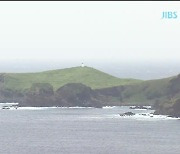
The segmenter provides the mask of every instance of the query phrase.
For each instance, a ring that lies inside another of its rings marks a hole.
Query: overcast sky
[[[134,63],[178,63],[180,60],[180,2],[104,2],[71,2],[73,1],[65,2],[12,2],[0,2],[0,71],[4,71],[8,64],[13,63],[18,71],[26,67],[30,69],[32,63],[38,62],[47,63],[47,69],[49,64],[54,62],[64,64],[82,62],[91,64],[94,63],[109,63],[113,62]],[[161,19],[163,11],[176,11],[179,16],[177,19]],[[41,65],[32,68],[32,70],[41,69]]]

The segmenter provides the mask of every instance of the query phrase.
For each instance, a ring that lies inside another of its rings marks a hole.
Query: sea
[[[102,108],[93,108],[73,107],[69,108],[63,107],[23,107],[15,109],[0,109],[0,154],[180,154],[180,122],[179,118],[172,118],[160,115],[153,115],[154,110],[146,109],[129,109],[129,106],[113,107],[107,106]],[[126,112],[132,112],[136,114],[132,116],[119,116]]]

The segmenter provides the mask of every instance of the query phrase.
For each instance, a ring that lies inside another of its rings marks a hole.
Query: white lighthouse
[[[83,64],[82,62],[81,67],[84,67],[84,63]]]

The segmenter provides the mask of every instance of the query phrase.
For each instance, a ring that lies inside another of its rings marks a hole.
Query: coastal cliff
[[[21,73],[17,74],[9,73],[10,74],[2,73],[0,75],[0,102],[19,102],[20,106],[70,106],[96,107],[109,106],[132,105],[151,105],[156,110],[155,114],[163,114],[175,116],[180,116],[179,112],[180,86],[180,74],[172,77],[161,79],[144,81],[132,79],[120,79],[118,78],[89,67],[75,67],[61,70],[57,70],[47,71],[39,73]]]

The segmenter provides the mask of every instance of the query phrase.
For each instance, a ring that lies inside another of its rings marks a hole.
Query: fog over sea
[[[31,107],[27,108],[23,108],[4,110],[0,109],[0,153],[5,154],[40,154],[38,153],[47,154],[179,154],[180,148],[179,144],[180,142],[180,120],[166,117],[167,116],[154,116],[152,117],[140,115],[144,113],[148,114],[153,112],[153,110],[133,110],[126,107],[114,107],[94,108],[37,108]],[[118,114],[130,111],[137,113],[135,116],[127,117],[122,117]]]

